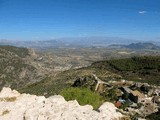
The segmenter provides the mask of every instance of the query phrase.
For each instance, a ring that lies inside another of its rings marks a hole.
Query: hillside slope
[[[66,71],[58,73],[55,75],[50,75],[41,81],[27,86],[20,89],[19,90],[20,92],[24,92],[38,95],[42,95],[49,96],[54,94],[58,94],[64,89],[73,86],[75,81],[80,81],[79,84],[81,84],[80,86],[86,87],[94,90],[96,85],[97,84],[95,79],[94,74],[99,78],[104,81],[108,82],[109,81],[119,81],[124,79],[130,81],[141,82],[153,84],[160,85],[160,57],[157,57],[149,56],[147,57],[136,57],[123,59],[109,60],[101,61],[93,63],[91,66],[83,68],[71,70]]]
[[[21,87],[29,83],[33,83],[39,77],[37,69],[33,66],[27,63],[25,58],[30,56],[30,51],[28,49],[24,48],[19,48],[11,46],[0,46],[0,80],[0,88],[2,88],[4,86],[10,86],[12,88],[16,88]]]
[[[118,74],[122,76],[124,79],[133,81],[142,82],[147,82],[145,83],[160,85],[160,56],[144,56],[140,57],[135,57],[123,59],[119,59],[113,60],[104,61],[96,62],[91,65],[91,67],[100,69],[106,71],[104,70],[108,70]]]

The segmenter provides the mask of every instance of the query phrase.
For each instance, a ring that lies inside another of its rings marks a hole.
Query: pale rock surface
[[[45,96],[40,96],[25,94],[21,94],[14,90],[13,91],[9,88],[3,88],[0,94],[0,120],[117,120],[122,117],[122,113],[116,112],[116,107],[111,103],[107,102],[100,106],[99,111],[100,112],[95,111],[92,106],[88,105],[82,106],[80,106],[76,100],[71,101],[67,102],[62,96],[58,95],[52,96],[48,98],[43,97]],[[12,98],[14,97],[17,99],[12,100],[6,98]]]

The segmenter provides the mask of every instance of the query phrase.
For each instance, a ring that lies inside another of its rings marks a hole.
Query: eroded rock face
[[[45,96],[40,96],[25,94],[21,94],[14,90],[13,91],[9,88],[3,88],[0,94],[0,120],[118,120],[123,115],[120,113],[116,112],[116,107],[111,103],[107,102],[102,105],[99,109],[99,112],[93,110],[93,107],[89,105],[81,106],[80,106],[76,100],[71,101],[67,102],[62,96],[58,95],[52,96],[48,98],[43,97]]]

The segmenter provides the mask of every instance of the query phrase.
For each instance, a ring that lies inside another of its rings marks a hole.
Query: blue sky
[[[65,37],[73,37],[96,36],[119,37],[126,38],[144,40],[152,40],[160,38],[160,0],[0,0],[0,39],[23,40],[38,40],[58,38]]]

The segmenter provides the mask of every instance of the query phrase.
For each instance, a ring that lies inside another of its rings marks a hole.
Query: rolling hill
[[[50,75],[43,80],[39,82],[32,84],[29,85],[20,89],[19,90],[19,91],[38,95],[42,95],[49,96],[54,94],[58,94],[64,89],[73,86],[74,82],[77,80],[83,80],[84,84],[83,83],[84,87],[89,87],[90,89],[94,89],[95,87],[95,78],[92,74],[96,74],[98,78],[99,78],[104,81],[110,81],[114,80],[115,81],[119,81],[123,79],[130,81],[141,82],[152,84],[160,85],[160,80],[159,82],[160,76],[160,58],[158,55],[157,57],[151,56],[145,56],[141,57],[136,57],[121,59],[108,60],[100,61],[93,63],[91,66],[83,68],[70,70],[58,73],[55,75]]]
[[[74,85],[75,81],[79,81],[83,83],[80,86],[86,87],[90,89],[94,89],[97,82],[94,76],[95,75],[102,80],[106,82],[111,81],[119,81],[124,79],[130,81],[143,82],[155,85],[160,85],[160,56],[147,56],[135,57],[119,59],[113,59],[94,62],[90,66],[76,69],[72,69],[64,71],[54,72],[47,72],[48,66],[54,63],[49,64],[45,61],[37,61],[38,56],[34,60],[33,54],[30,49],[13,47],[14,46],[0,46],[0,66],[1,64],[0,73],[0,88],[5,86],[17,89],[21,92],[31,93],[32,94],[49,96],[55,94],[59,94],[63,89],[68,88]],[[44,64],[44,66],[40,65]]]

